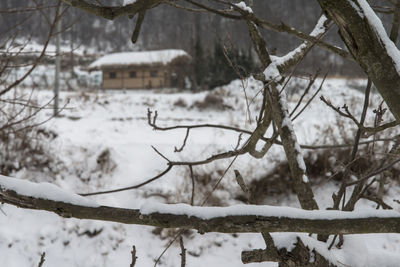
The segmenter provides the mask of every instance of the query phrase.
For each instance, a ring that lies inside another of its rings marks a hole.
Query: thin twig
[[[186,144],[186,142],[188,138],[190,130],[190,128],[187,128],[185,137],[182,145],[182,146],[178,149],[176,146],[174,152],[181,152],[185,146]]]
[[[366,180],[387,170],[392,167],[399,162],[400,162],[400,158],[397,159],[386,165],[368,174],[356,181],[352,182],[346,184],[346,186],[351,186],[359,183]]]
[[[136,261],[138,257],[136,255],[136,249],[135,245],[133,245],[131,253],[131,258],[132,258],[131,262],[130,267],[134,267],[136,263]]]
[[[44,251],[41,255],[40,261],[38,265],[38,267],[42,267],[45,261],[45,255],[46,255]]]
[[[172,238],[162,252],[156,260],[154,266],[155,267],[156,267],[162,257],[165,253],[171,246],[175,241],[175,240],[182,235],[185,230],[186,229],[180,229],[176,235]]]
[[[161,127],[151,122],[151,115],[152,111],[148,110],[148,121],[149,125],[153,127],[154,130],[166,131],[178,129],[184,129],[207,128],[215,128],[234,131],[245,134],[252,135],[253,133],[252,131],[230,126],[215,124],[206,124],[184,125],[178,125],[166,127]],[[305,144],[299,146],[303,149],[326,149],[339,148],[352,147],[354,144],[345,144],[329,145],[331,144],[323,145],[303,145]],[[271,138],[262,137],[259,139],[266,142],[270,142]],[[371,143],[374,141],[365,141],[360,143],[360,145],[366,145]],[[392,139],[382,138],[375,141],[391,141]],[[282,145],[281,141],[275,140],[273,144]]]
[[[225,170],[224,172],[218,180],[217,182],[212,189],[208,194],[204,200],[203,201],[201,205],[202,206],[204,206],[207,202],[209,198],[210,198],[212,194],[217,188],[226,174],[238,157],[240,155],[236,155]]]
[[[156,180],[162,177],[171,170],[174,165],[168,165],[168,166],[164,171],[157,175],[143,182],[133,186],[124,187],[116,189],[110,190],[100,191],[88,193],[82,193],[78,195],[85,196],[90,196],[97,195],[115,193],[130,190],[139,188]]]
[[[195,189],[195,181],[194,176],[193,169],[192,165],[188,165],[190,171],[190,175],[192,183],[192,190],[190,203],[193,207],[194,203]]]
[[[247,201],[250,205],[253,201],[252,200],[251,193],[244,180],[243,177],[238,170],[235,169],[234,171],[236,180],[238,184],[242,190],[244,192],[247,199]]]
[[[163,158],[169,163],[171,163],[171,161],[165,156],[160,152],[153,146],[151,146],[154,151]]]
[[[345,104],[341,107],[337,107],[333,105],[330,101],[324,98],[324,96],[321,96],[320,99],[329,107],[340,115],[340,116],[351,119],[358,127],[361,127],[361,125],[358,121],[350,112],[347,105]],[[341,112],[341,108],[345,111],[343,112],[342,110]]]
[[[321,91],[326,78],[327,78],[328,73],[326,73],[318,89],[313,95],[307,102],[302,109],[298,112],[296,116],[293,117],[292,121],[293,121],[302,114],[304,110],[308,107],[318,93]],[[290,116],[291,118],[291,115]]]
[[[186,248],[185,250],[184,245],[182,235],[179,236],[179,240],[181,251],[180,255],[181,257],[181,267],[185,267],[186,265]]]
[[[242,134],[244,133],[240,133],[238,137],[238,140],[236,145],[234,149],[234,150],[238,150],[239,149],[242,138]]]
[[[299,100],[298,100],[296,105],[291,112],[290,111],[289,117],[292,117],[297,109],[300,105],[301,104],[303,99],[308,93],[315,81],[319,74],[318,72],[313,76],[315,77],[311,77],[307,86],[301,96]]]
[[[377,197],[371,195],[367,195],[363,194],[361,197],[361,198],[369,200],[376,203],[377,205],[378,203],[378,207],[381,206],[382,206],[383,209],[393,209],[390,205],[386,204],[383,200]]]

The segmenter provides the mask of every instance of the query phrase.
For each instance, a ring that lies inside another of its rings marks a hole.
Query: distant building
[[[169,88],[185,88],[185,76],[187,76],[188,64],[191,58],[184,50],[170,49],[167,50],[135,52],[115,53],[106,55],[93,62],[89,67],[89,71],[96,70],[101,70],[103,74],[102,89],[124,89]]]

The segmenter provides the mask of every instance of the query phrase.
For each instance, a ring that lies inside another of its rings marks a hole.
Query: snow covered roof
[[[98,59],[88,66],[90,70],[99,69],[106,67],[126,66],[139,65],[147,65],[160,64],[165,65],[170,63],[174,60],[179,57],[190,57],[185,51],[177,49],[170,49],[166,50],[148,51],[134,52],[130,52],[114,53],[106,55]]]

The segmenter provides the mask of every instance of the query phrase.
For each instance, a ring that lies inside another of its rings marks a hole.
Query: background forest
[[[235,59],[239,56],[256,58],[244,23],[231,20],[212,14],[205,13],[187,12],[166,5],[161,8],[152,9],[147,12],[137,44],[133,45],[130,40],[136,20],[124,17],[109,21],[70,7],[63,18],[63,24],[67,29],[63,35],[63,43],[72,44],[73,48],[82,47],[88,49],[88,53],[99,52],[103,53],[124,51],[164,49],[174,48],[183,49],[196,58],[196,62],[206,61],[219,53],[218,49],[224,46],[230,50]],[[257,15],[278,24],[282,22],[305,32],[309,32],[317,19],[316,14],[320,14],[320,7],[316,1],[302,0],[273,0],[265,1],[255,0],[254,9]],[[362,76],[362,72],[357,65],[319,48],[315,47],[303,61],[299,69],[303,74],[319,69],[329,70],[330,75],[341,75],[357,77]],[[272,55],[279,46],[279,53],[284,54],[294,48],[302,42],[298,39],[287,34],[263,30],[262,33],[267,42]],[[15,28],[24,36],[31,36],[35,39],[44,39],[47,25],[41,14],[32,14],[38,18],[20,28]],[[15,21],[33,15],[28,13],[11,14],[0,15],[0,32],[4,32],[14,26]],[[2,0],[0,4],[0,10],[6,10],[25,6],[25,0]],[[332,26],[328,34],[324,39],[328,42],[343,47],[336,26]],[[203,82],[210,83],[210,88],[219,84],[216,78],[210,78]],[[384,16],[384,23],[390,23],[390,16]],[[208,65],[197,67],[207,69]],[[375,1],[377,5],[383,1]]]

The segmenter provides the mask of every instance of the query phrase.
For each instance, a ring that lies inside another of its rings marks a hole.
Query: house
[[[191,58],[184,50],[170,49],[168,50],[133,52],[115,53],[106,55],[93,62],[89,67],[89,71],[96,70],[101,70],[103,74],[102,89],[129,89],[174,88],[185,88],[185,76],[187,76],[188,64]]]

